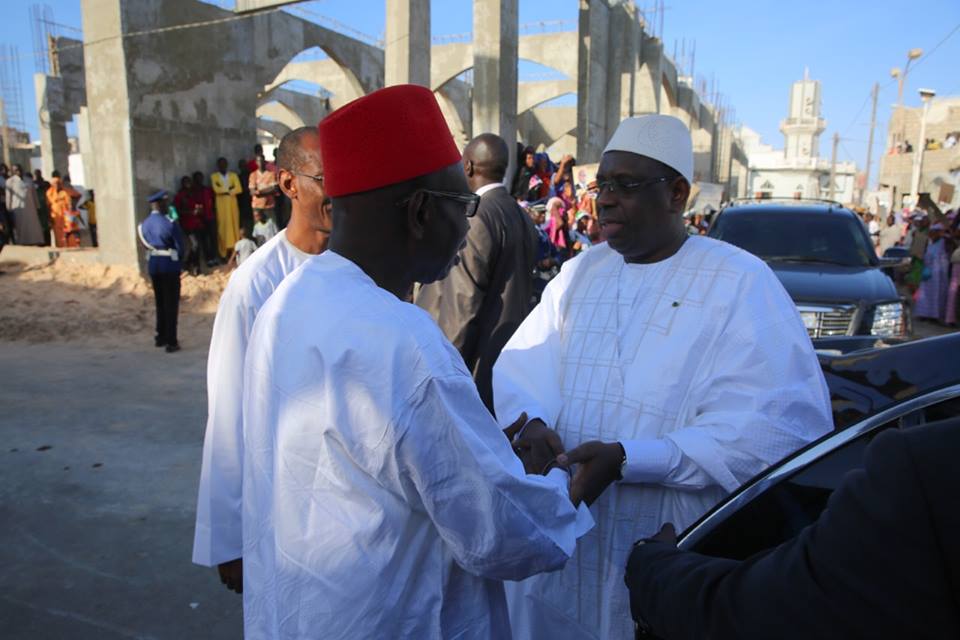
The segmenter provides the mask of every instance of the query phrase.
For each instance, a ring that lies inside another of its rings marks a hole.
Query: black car
[[[872,439],[886,429],[909,429],[924,424],[957,419],[960,414],[960,335],[956,333],[877,349],[856,350],[839,356],[818,354],[831,394],[835,429],[747,482],[680,535],[678,547],[708,555],[742,560],[791,539],[820,516],[830,496],[848,472],[862,467],[865,449]]]
[[[896,338],[906,337],[912,332],[909,305],[900,296],[894,283],[882,269],[900,263],[900,258],[877,258],[866,229],[855,213],[835,203],[797,203],[781,204],[758,202],[728,206],[716,215],[708,233],[711,237],[731,243],[765,260],[775,273],[796,304],[811,338],[838,336],[868,335]]]

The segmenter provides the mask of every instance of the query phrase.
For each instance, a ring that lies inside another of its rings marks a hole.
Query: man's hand
[[[221,581],[227,588],[239,594],[243,593],[243,564],[242,557],[234,560],[217,565]]]
[[[665,523],[657,534],[650,538],[650,541],[663,542],[675,547],[677,544],[677,535],[673,523]]]
[[[551,462],[558,462],[557,458],[564,452],[564,447],[561,439],[557,433],[551,429],[542,421],[538,419],[532,419],[523,430],[523,435],[513,445],[515,451],[523,463],[527,474],[544,474]]]
[[[513,440],[526,423],[527,421],[527,415],[525,411],[509,426],[502,430],[508,441],[512,443]]]
[[[560,456],[558,461],[561,466],[566,467],[575,464],[579,464],[570,486],[570,499],[577,507],[582,500],[591,505],[611,483],[621,478],[621,469],[625,451],[619,442],[606,443],[598,441],[589,441]]]

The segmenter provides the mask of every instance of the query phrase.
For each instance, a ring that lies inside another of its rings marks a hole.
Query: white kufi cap
[[[655,114],[628,118],[620,123],[604,151],[625,151],[648,157],[663,163],[677,171],[691,184],[693,183],[693,154],[691,134],[681,120],[671,116]]]

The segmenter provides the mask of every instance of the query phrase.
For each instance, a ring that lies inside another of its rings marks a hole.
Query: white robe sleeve
[[[578,510],[571,504],[563,475],[549,477],[527,475],[504,435],[481,402],[471,379],[465,375],[429,379],[398,420],[401,430],[396,450],[398,468],[410,503],[426,512],[458,564],[472,574],[497,580],[519,580],[534,574],[561,568],[574,552],[577,538],[593,527],[593,519],[584,504]]]
[[[554,425],[563,405],[560,378],[560,299],[570,280],[571,270],[566,268],[548,284],[539,303],[524,320],[503,349],[493,368],[493,381],[494,401],[497,419],[503,427],[508,426],[525,411],[529,420],[538,418],[548,425]]]
[[[193,563],[212,566],[242,557],[242,469],[243,459],[242,400],[244,357],[256,310],[244,302],[237,291],[228,286],[221,299],[215,321],[209,350],[207,372],[208,410],[198,497],[193,556]]]
[[[671,487],[695,489],[717,484],[730,492],[767,467],[833,428],[829,391],[810,340],[791,300],[772,274],[761,274],[743,288],[734,303],[738,308],[719,337],[696,382],[692,395],[695,405],[693,422],[658,439],[622,441],[627,457],[622,481],[656,483]]]

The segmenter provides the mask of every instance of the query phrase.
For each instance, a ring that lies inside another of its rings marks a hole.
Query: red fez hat
[[[461,157],[432,91],[418,85],[398,85],[379,90],[351,102],[324,118],[318,125],[324,172],[324,186],[327,194],[336,197],[373,190],[428,174],[460,161]]]

